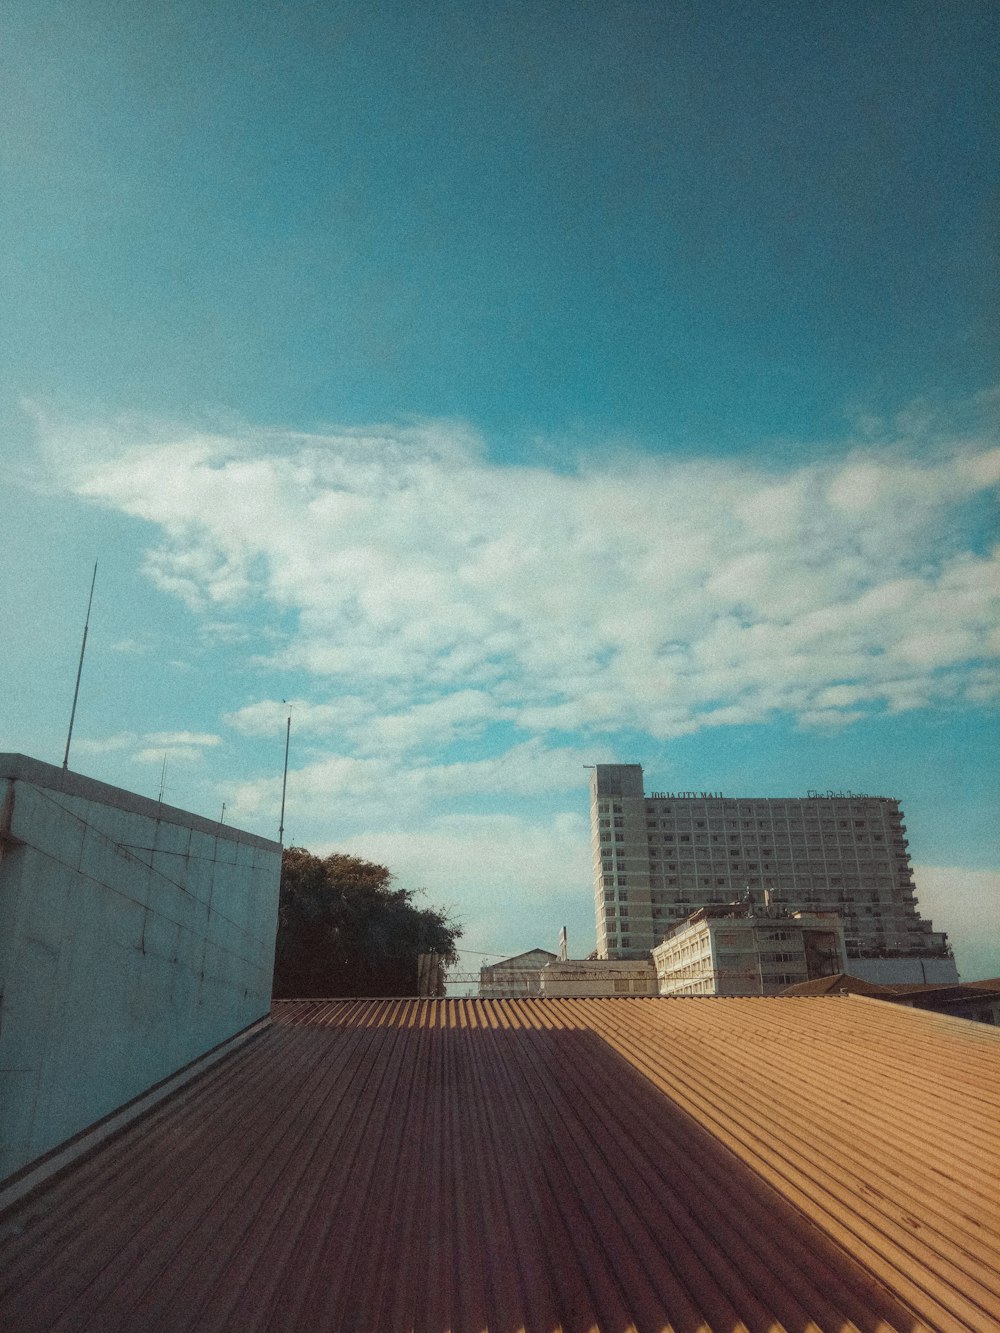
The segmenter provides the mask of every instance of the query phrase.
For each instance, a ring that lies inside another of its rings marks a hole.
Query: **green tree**
[[[393,876],[386,867],[340,853],[321,858],[294,846],[283,851],[273,991],[276,998],[351,996],[405,996],[417,993],[417,958],[420,953],[438,953],[444,965],[456,963],[461,927],[450,923],[446,911],[413,906],[413,892],[392,887]]]

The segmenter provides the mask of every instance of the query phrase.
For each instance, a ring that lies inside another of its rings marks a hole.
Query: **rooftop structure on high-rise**
[[[670,930],[652,952],[657,978],[657,993],[666,996],[697,995],[730,996],[779,995],[789,986],[844,973],[845,959],[841,917],[834,913],[811,913],[775,914],[768,903],[763,908],[745,903],[728,906],[704,906]]]
[[[591,825],[598,957],[623,959],[645,957],[669,930],[698,908],[753,897],[788,911],[835,911],[843,918],[848,972],[875,982],[951,982],[959,980],[946,935],[919,916],[902,812],[896,799],[849,792],[810,792],[804,797],[729,797],[715,791],[645,792],[640,764],[598,765],[591,773]]]

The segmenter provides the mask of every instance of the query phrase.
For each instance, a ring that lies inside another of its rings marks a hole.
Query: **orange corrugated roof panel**
[[[3,1217],[0,1326],[14,1330],[358,1330],[446,1332],[736,1330],[984,1330],[1000,1326],[1000,1238],[998,1186],[1000,1033],[988,1027],[864,999],[814,997],[740,1000],[308,1001],[277,1003],[271,1026]]]

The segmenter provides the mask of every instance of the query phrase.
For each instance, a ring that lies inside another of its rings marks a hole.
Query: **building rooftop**
[[[682,919],[663,929],[658,944],[662,943],[684,933],[694,927],[710,921],[741,921],[750,925],[778,927],[784,923],[810,926],[817,921],[840,921],[839,913],[818,908],[791,908],[778,904],[772,907],[760,902],[743,900],[722,904],[705,904],[694,909]]]
[[[555,960],[545,966],[544,971],[550,973],[564,969],[574,969],[582,973],[605,974],[640,972],[652,969],[652,963],[648,955],[643,959],[605,959],[597,958]]]
[[[956,1330],[995,1328],[1000,1320],[1000,1212],[997,1207],[1000,1031],[852,996],[766,999],[290,1001],[275,1004],[271,1023],[0,1216],[0,1325],[22,1333],[53,1329],[232,1330],[297,1329],[539,1330],[716,1329]]]
[[[484,970],[518,968],[530,963],[539,964],[543,959],[556,960],[558,955],[551,951],[537,947],[484,966]]]
[[[890,998],[946,996],[971,996],[1000,994],[1000,978],[947,984],[933,983],[876,983],[842,972],[827,977],[817,978],[788,987],[783,991],[783,996],[798,997],[848,993],[879,998]]]

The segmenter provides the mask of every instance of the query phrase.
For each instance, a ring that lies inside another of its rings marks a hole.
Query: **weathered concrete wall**
[[[280,871],[278,844],[21,756],[0,756],[0,1180],[269,1012]]]

